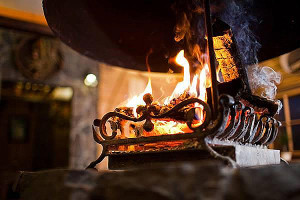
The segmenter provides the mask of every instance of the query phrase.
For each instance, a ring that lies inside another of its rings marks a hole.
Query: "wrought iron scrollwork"
[[[171,118],[182,109],[187,107],[184,117],[188,127],[195,132],[202,133],[206,136],[214,137],[223,140],[229,140],[245,144],[247,143],[254,144],[267,145],[273,142],[277,135],[280,124],[277,120],[272,117],[265,115],[258,117],[253,108],[246,106],[246,107],[240,102],[234,100],[230,95],[221,95],[219,99],[219,112],[216,120],[212,120],[212,115],[210,107],[207,103],[197,98],[191,98],[181,102],[170,109],[162,113],[155,113],[153,110],[152,100],[146,100],[146,105],[141,107],[140,109],[139,117],[135,117],[132,115],[127,115],[116,111],[114,112],[110,112],[103,116],[102,120],[95,120],[93,127],[93,132],[94,138],[97,143],[101,143],[105,140],[111,140],[115,138],[121,128],[116,119],[132,121],[133,122],[140,122],[145,120],[143,127],[148,127],[147,131],[151,131],[152,123],[151,119],[158,119]],[[203,111],[205,117],[203,122],[199,125],[192,124],[195,119],[196,111],[200,106]],[[107,122],[110,123],[111,134],[107,134]],[[192,106],[188,107],[190,105],[195,105],[197,103],[197,107]],[[98,127],[100,131],[96,131]]]
[[[280,124],[274,117],[263,115],[259,117],[254,111],[254,109],[250,107],[244,107],[241,103],[237,102],[230,108],[230,119],[225,130],[215,135],[215,137],[221,140],[225,140],[234,141],[239,143],[246,144],[268,145],[272,143],[276,138]]]
[[[150,132],[154,128],[147,128],[152,126],[151,119],[155,119],[172,118],[172,115],[182,109],[188,106],[196,103],[199,104],[199,107],[202,106],[203,111],[205,114],[205,118],[202,124],[198,126],[193,126],[193,121],[195,118],[195,107],[189,108],[185,115],[185,120],[188,126],[192,130],[203,130],[210,123],[211,119],[211,110],[208,104],[201,100],[197,98],[191,98],[181,102],[165,112],[164,113],[156,114],[152,111],[152,102],[147,101],[147,104],[141,110],[139,117],[135,117],[123,114],[116,111],[105,114],[101,120],[96,120],[97,123],[94,122],[93,130],[94,136],[98,143],[102,141],[99,137],[95,135],[97,132],[95,127],[99,127],[99,133],[104,140],[110,140],[114,139],[117,135],[120,128],[118,124],[113,118],[117,118],[122,120],[126,120],[134,122],[138,122],[146,120],[143,126],[145,131]],[[109,122],[112,130],[110,136],[107,132],[106,122]]]
[[[168,109],[161,113],[161,108],[155,108],[156,105],[152,104],[153,99],[150,94],[145,94],[144,99],[146,105],[140,106],[136,109],[138,118],[131,114],[121,113],[117,108],[116,111],[105,114],[101,120],[96,119],[92,127],[93,131],[94,140],[103,146],[103,152],[97,160],[91,163],[89,167],[93,167],[103,159],[107,153],[109,145],[117,145],[147,143],[151,143],[161,141],[172,141],[188,139],[195,139],[201,142],[204,148],[214,156],[223,160],[225,160],[233,166],[237,166],[231,158],[219,154],[211,148],[207,141],[216,138],[219,140],[230,141],[243,144],[264,145],[269,145],[274,141],[278,133],[278,128],[282,124],[271,116],[265,115],[260,115],[254,112],[254,109],[248,106],[244,106],[244,104],[228,95],[221,95],[219,98],[219,103],[217,117],[213,120],[210,106],[205,102],[197,98],[189,98]],[[119,121],[126,120],[136,122],[145,121],[143,125],[143,130],[151,132],[153,128],[153,124],[152,120],[170,118],[178,115],[179,112],[182,119],[194,133],[181,133],[173,135],[165,135],[146,137],[142,137],[122,139],[116,137],[118,133],[123,131]],[[197,109],[201,108],[204,114],[204,121],[200,124],[194,124]],[[111,133],[107,134],[107,122],[110,125]]]

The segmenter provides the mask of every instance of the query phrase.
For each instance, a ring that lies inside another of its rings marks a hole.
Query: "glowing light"
[[[207,78],[209,74],[209,68],[206,63],[201,70],[196,71],[191,84],[190,66],[188,60],[184,56],[184,52],[185,51],[181,50],[174,59],[176,63],[184,68],[183,81],[179,82],[176,86],[171,96],[167,97],[163,104],[168,105],[172,99],[180,97],[179,99],[185,100],[191,97],[199,98],[205,102],[207,101],[206,89],[210,83],[210,79]],[[142,130],[142,136],[150,136],[168,134],[188,133],[193,132],[187,125],[185,122],[178,121],[173,119],[166,119],[161,120],[155,119],[151,119],[154,125],[154,129],[150,132],[146,132],[146,131],[142,129],[142,124],[134,123],[134,128],[130,128],[133,130],[128,130],[130,134],[125,137],[136,137],[136,129]],[[148,83],[144,91],[140,94],[135,96],[128,100],[126,107],[130,107],[133,108],[133,115],[137,118],[136,108],[140,105],[145,105],[145,102],[143,100],[143,96],[147,93],[152,94],[151,80],[149,77]],[[197,103],[193,105],[196,109],[195,118],[193,125],[198,125],[202,124],[205,118],[205,113],[203,110],[203,106]]]
[[[198,98],[206,102],[207,100],[207,95],[206,90],[207,82],[208,78],[207,80],[206,78],[209,72],[209,69],[207,64],[205,64],[203,69],[201,70],[199,80],[199,94]],[[200,124],[204,121],[204,117],[203,106],[198,104],[199,103],[195,103],[195,107],[198,107],[195,111],[196,118],[198,119],[198,123]]]
[[[182,133],[184,133],[192,132],[188,127],[186,124],[187,123],[183,123],[176,121],[171,121],[165,120],[167,121],[157,120],[153,120],[154,122],[154,131],[153,129],[154,135],[177,134]]]
[[[191,96],[196,97],[197,97],[197,87],[199,76],[197,73],[193,78],[193,79],[189,92]]]
[[[128,134],[126,134],[126,137],[131,138],[135,138],[136,136],[136,130],[141,130],[143,136],[154,136],[161,135],[174,134],[185,133],[189,133],[193,132],[187,125],[185,122],[173,121],[175,120],[167,119],[161,120],[155,119],[151,119],[154,124],[154,129],[150,132],[146,132],[143,128],[142,129],[143,123],[139,122],[129,122],[123,123],[124,127],[124,129],[128,129]],[[135,128],[130,128],[133,127]]]
[[[183,67],[184,67],[184,76],[183,81],[178,83],[175,88],[171,96],[167,98],[166,99],[164,103],[164,104],[168,104],[172,99],[176,98],[182,94],[189,88],[190,84],[190,66],[188,61],[184,56],[184,50],[181,50],[177,55],[175,59],[175,62],[179,65]]]
[[[137,117],[136,108],[140,105],[146,105],[144,101],[143,100],[143,96],[147,93],[153,94],[152,93],[152,91],[151,80],[149,76],[148,83],[145,89],[141,94],[137,95],[136,95],[130,99],[128,101],[126,105],[126,107],[132,107],[133,109],[133,113],[135,117]]]
[[[184,77],[183,84],[185,89],[187,89],[189,87],[190,83],[190,68],[189,70],[190,66],[188,61],[184,56],[184,50],[181,50],[178,54],[175,59],[176,63],[183,67],[184,67]]]
[[[199,84],[199,94],[198,98],[204,101],[206,101],[206,91],[207,79],[206,79],[208,72],[209,74],[209,69],[208,64],[205,64],[203,69],[202,69],[200,73]]]
[[[56,87],[51,93],[51,98],[59,100],[63,100],[68,101],[72,99],[73,95],[73,89],[70,87]]]
[[[84,84],[87,86],[91,87],[95,87],[99,84],[98,83],[96,75],[92,74],[88,74],[85,78],[84,80]]]

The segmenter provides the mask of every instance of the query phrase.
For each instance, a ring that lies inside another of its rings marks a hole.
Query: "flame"
[[[190,84],[190,66],[188,61],[184,56],[184,50],[181,50],[177,55],[175,59],[176,63],[181,66],[184,67],[184,75],[183,84],[184,90],[188,88]]]
[[[196,97],[197,95],[197,87],[199,76],[197,73],[193,78],[193,79],[189,92],[191,96]]]
[[[128,138],[135,138],[137,130],[143,130],[139,133],[142,133],[142,136],[149,136],[166,135],[184,133],[189,133],[193,132],[187,125],[185,122],[175,121],[171,119],[166,118],[164,119],[151,119],[154,124],[154,128],[151,132],[147,132],[142,128],[144,122],[136,122],[126,121],[123,123],[123,127],[127,130],[127,134],[125,136]]]
[[[131,99],[129,99],[126,105],[126,107],[132,107],[133,109],[133,113],[135,117],[137,117],[136,108],[140,105],[146,105],[144,101],[143,100],[143,96],[147,93],[153,94],[152,93],[152,89],[151,80],[150,76],[149,76],[147,85],[145,89],[141,94],[133,96]]]
[[[170,103],[172,99],[180,97],[183,100],[191,97],[195,97],[200,99],[205,102],[207,101],[207,97],[206,90],[210,83],[207,77],[209,74],[209,68],[206,63],[201,70],[197,70],[194,75],[191,84],[190,67],[189,62],[184,56],[184,50],[181,50],[174,59],[176,63],[184,68],[183,81],[179,82],[176,86],[171,96],[167,97],[164,103],[166,106]],[[150,132],[142,131],[143,136],[148,136],[168,134],[189,133],[193,131],[187,127],[186,122],[182,122],[170,119],[151,119],[154,124],[154,129]],[[130,107],[133,108],[133,113],[135,117],[138,117],[136,112],[136,108],[140,105],[145,105],[145,102],[143,100],[143,96],[147,93],[152,94],[152,89],[150,75],[149,76],[148,83],[144,91],[140,94],[133,97],[127,102],[126,107]],[[193,107],[197,108],[195,114],[196,119],[193,124],[196,125],[203,123],[205,116],[202,105],[195,103]],[[136,129],[142,129],[142,124],[135,123],[135,128],[129,131],[130,135],[125,136],[130,138],[132,137],[136,137]],[[150,72],[147,59],[146,62],[148,68],[148,72]]]
[[[175,88],[171,96],[166,98],[166,99],[164,102],[164,104],[168,104],[172,99],[176,98],[185,92],[190,86],[190,66],[188,61],[184,56],[184,50],[181,50],[177,55],[175,59],[175,62],[179,65],[183,67],[184,67],[184,76],[183,81],[178,83]]]
[[[199,94],[198,98],[206,102],[207,98],[206,89],[207,84],[207,80],[206,78],[209,72],[209,69],[208,64],[205,64],[203,69],[202,69],[200,73],[199,84]]]
[[[205,64],[203,69],[201,71],[199,77],[200,75],[199,82],[199,94],[198,98],[205,102],[207,101],[207,94],[206,92],[207,80],[206,78],[209,72],[209,69],[207,64]],[[204,121],[204,117],[203,106],[202,106],[197,103],[195,103],[195,107],[199,107],[195,111],[196,118],[198,119],[198,123],[200,123],[200,124]]]
[[[167,97],[165,101],[164,100],[164,104],[168,104],[171,100],[178,97],[185,92],[188,92],[190,96],[194,97],[198,97],[200,99],[204,101],[206,101],[206,87],[211,83],[207,83],[207,77],[209,73],[209,69],[207,64],[204,64],[204,66],[202,70],[198,70],[198,73],[195,74],[192,81],[192,85],[190,82],[190,66],[188,61],[184,56],[184,50],[181,50],[177,55],[175,59],[175,62],[179,65],[183,67],[184,67],[184,76],[183,81],[178,83],[175,88],[171,96]],[[197,90],[197,85],[199,88],[198,92]]]

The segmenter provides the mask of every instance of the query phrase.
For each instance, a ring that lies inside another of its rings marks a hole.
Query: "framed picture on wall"
[[[28,120],[24,117],[17,116],[15,117],[11,117],[9,120],[8,137],[9,143],[25,143],[28,141],[29,137],[29,125]]]

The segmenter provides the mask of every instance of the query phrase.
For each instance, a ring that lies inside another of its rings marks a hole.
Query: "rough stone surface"
[[[136,169],[125,171],[104,171],[98,172],[90,170],[83,171],[67,170],[56,170],[33,173],[24,172],[16,185],[16,190],[22,200],[66,199],[79,200],[128,200],[138,199],[149,200],[191,200],[202,199],[206,200],[215,199],[220,200],[224,199],[233,200],[247,199],[256,200],[267,200],[300,199],[300,165],[278,165],[253,168],[240,168],[236,169],[228,168],[218,163],[212,162],[204,163],[188,163],[159,167],[148,169]]]
[[[17,182],[18,178],[19,178],[20,172],[6,171],[0,171],[0,199],[7,199],[10,194],[15,187],[14,183]],[[15,195],[18,196],[19,196],[19,194]]]
[[[71,190],[69,187],[65,187],[64,178],[66,173],[68,173],[67,170],[55,170],[51,171],[44,171],[33,173],[26,172],[22,174],[17,187],[15,191],[20,193],[20,199],[24,200],[28,199],[33,200],[45,200],[64,199],[68,199]]]

